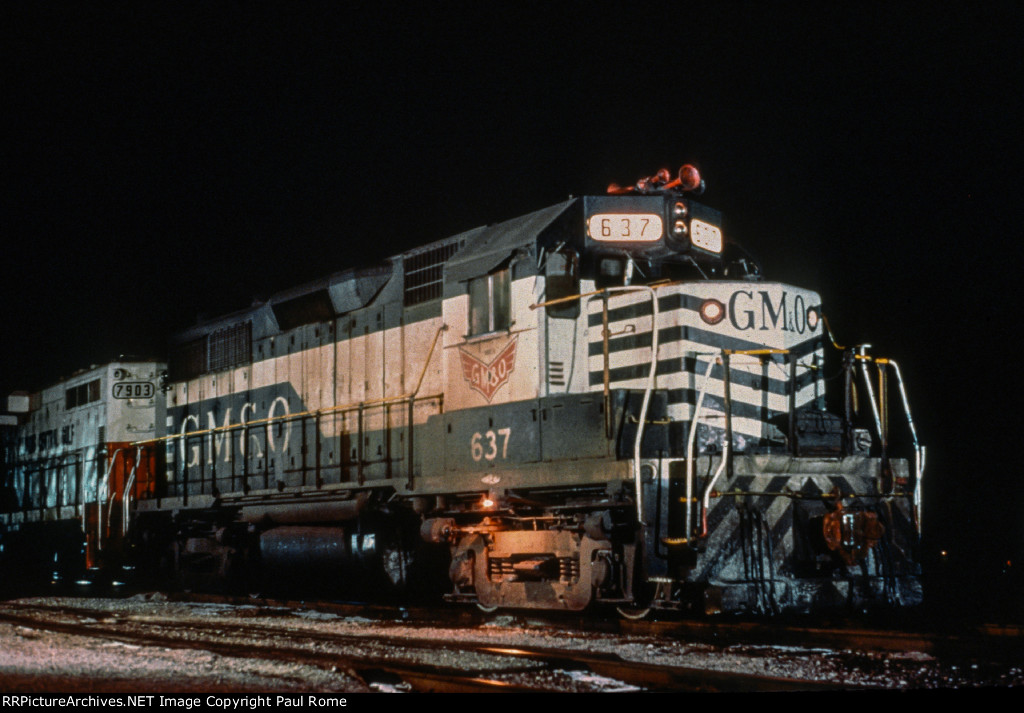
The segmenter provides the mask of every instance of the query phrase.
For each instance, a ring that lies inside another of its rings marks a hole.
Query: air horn
[[[698,171],[695,167],[689,164],[685,164],[679,170],[677,178],[671,180],[671,173],[666,169],[660,169],[655,175],[641,179],[633,186],[622,187],[615,183],[610,184],[607,190],[609,194],[619,195],[633,193],[645,193],[676,189],[682,192],[692,192],[698,195],[703,192],[705,184]]]

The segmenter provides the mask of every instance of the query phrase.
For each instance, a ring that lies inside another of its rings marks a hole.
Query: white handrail
[[[637,505],[638,523],[644,524],[642,504],[642,480],[640,463],[642,438],[651,394],[654,388],[657,368],[658,350],[658,311],[657,296],[653,288],[647,287],[650,293],[652,305],[652,345],[651,366],[639,417],[634,447],[634,475]]]
[[[87,467],[86,462],[83,457],[82,466],[82,471],[81,476],[78,481],[78,497],[80,502],[83,537],[87,535],[86,501],[85,486],[85,481],[87,472]],[[88,462],[95,462],[95,457]]]
[[[707,390],[711,372],[717,360],[713,355],[709,360],[703,379],[691,422],[687,445],[686,496],[686,534],[685,538],[688,542],[692,532],[692,500],[694,469],[693,451],[694,447],[697,427],[705,395]]]
[[[712,477],[705,486],[701,502],[701,537],[707,536],[707,514],[709,506],[710,495],[714,486],[721,474],[725,469],[729,459],[731,443],[730,430],[727,428],[723,446],[722,458],[719,466]],[[730,368],[730,360],[723,359],[723,369],[726,370]],[[728,374],[724,374],[724,383],[729,384],[729,379]],[[731,414],[726,412],[726,424],[730,422]],[[710,376],[710,369],[705,376],[705,381]],[[689,537],[689,531],[686,536]]]
[[[861,359],[860,360],[862,374],[871,406],[877,432],[880,442],[884,443],[886,439],[883,433],[881,423],[878,406],[875,400],[874,390],[871,384],[871,379],[868,371],[867,362],[870,358],[865,351],[872,346],[869,344],[859,345]]]
[[[655,386],[659,343],[658,324],[658,302],[656,293],[654,288],[646,285],[635,285],[620,287],[608,287],[598,293],[602,295],[617,293],[646,291],[650,294],[652,305],[652,347],[651,366],[649,372],[638,421],[637,435],[634,443],[633,456],[633,471],[638,523],[644,525],[643,512],[642,481],[641,470],[641,445],[646,417],[651,394]]]
[[[97,551],[102,550],[103,530],[103,521],[102,512],[106,500],[110,475],[116,462],[118,455],[122,452],[123,448],[119,448],[113,453],[105,475],[102,480],[97,483]],[[101,485],[102,487],[102,496],[101,493]]]
[[[142,448],[137,446],[135,462],[125,486],[122,501],[122,536],[126,537],[128,533],[129,523],[129,511],[132,491],[142,456]]]
[[[910,406],[900,368],[896,360],[888,359],[887,363],[892,365],[895,373],[909,428],[911,433],[915,455],[915,477],[913,497],[913,504],[918,535],[922,533],[921,511],[922,495],[922,484],[923,477],[925,448],[919,444],[917,432],[911,415]]]

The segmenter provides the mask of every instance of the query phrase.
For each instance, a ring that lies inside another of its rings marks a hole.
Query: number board
[[[153,384],[148,382],[120,382],[113,385],[113,397],[117,399],[131,399],[136,398],[145,399],[152,398],[155,393],[155,388]]]
[[[604,242],[655,242],[661,239],[664,233],[662,217],[653,213],[598,213],[590,216],[588,222],[588,233],[592,239]]]
[[[665,237],[666,231],[665,199],[661,196],[644,196],[640,195],[612,196],[583,196],[583,229],[588,243],[595,247],[604,245],[645,250],[658,247]]]

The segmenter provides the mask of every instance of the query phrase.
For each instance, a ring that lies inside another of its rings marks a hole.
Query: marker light
[[[722,321],[726,315],[726,309],[724,304],[720,301],[713,298],[708,298],[702,303],[699,309],[700,316],[704,322],[710,325],[715,325]]]
[[[807,309],[807,326],[812,330],[816,329],[819,320],[819,316],[818,311],[812,307]]]
[[[689,211],[687,206],[684,202],[680,201],[674,204],[673,209],[673,217],[680,219],[687,217]]]

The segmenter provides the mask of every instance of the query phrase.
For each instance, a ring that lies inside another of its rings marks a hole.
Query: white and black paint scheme
[[[332,586],[401,594],[442,578],[448,599],[492,607],[580,609],[613,605],[629,616],[654,608],[773,612],[847,605],[911,606],[921,599],[916,553],[923,460],[895,364],[860,350],[834,351],[819,296],[811,290],[767,280],[723,230],[721,216],[695,199],[704,187],[694,168],[686,166],[674,180],[664,172],[609,195],[577,197],[510,221],[480,227],[396,256],[376,268],[351,268],[188,330],[174,339],[159,434],[136,442],[159,456],[159,486],[131,503],[133,532],[152,570],[170,567],[173,577],[247,588],[311,573]],[[859,422],[838,391],[839,415],[827,412],[826,384],[862,380],[865,422]],[[905,411],[913,441],[907,453],[895,454],[889,424]]]

